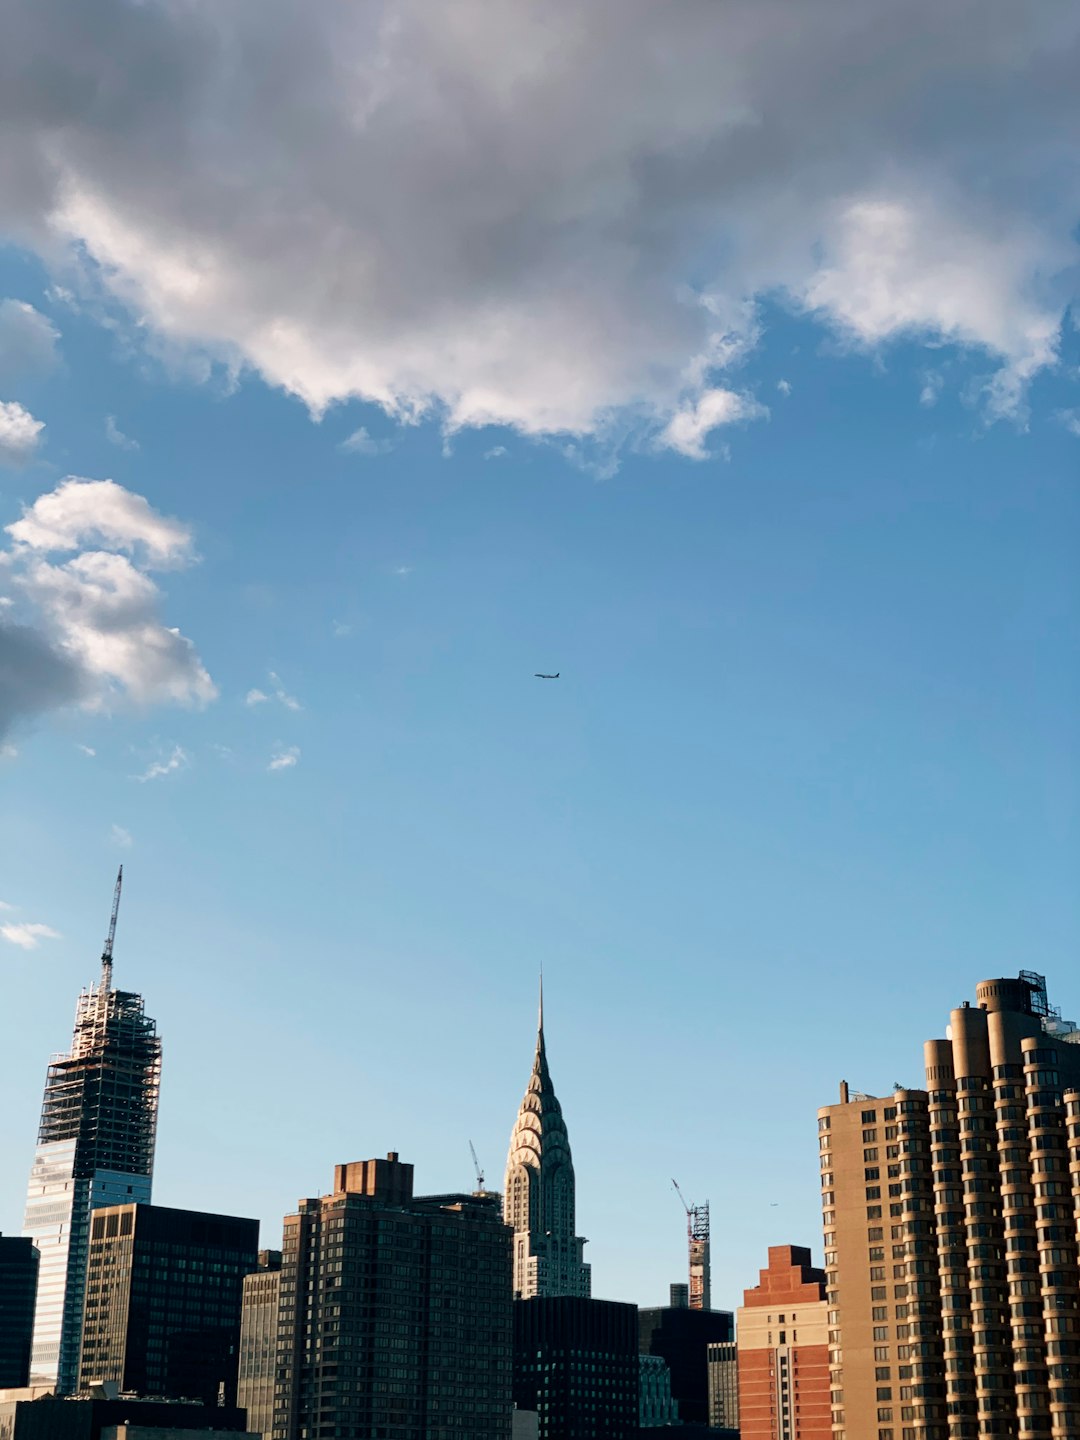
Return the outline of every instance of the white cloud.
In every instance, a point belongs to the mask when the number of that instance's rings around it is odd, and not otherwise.
[[[353,628],[351,624],[342,621],[334,620],[331,627],[332,633],[335,638],[346,638],[352,634]]]
[[[720,388],[705,390],[697,399],[689,402],[676,412],[660,436],[660,443],[692,459],[704,459],[709,456],[704,442],[711,431],[721,426],[768,417],[769,409],[749,396]]]
[[[37,500],[6,530],[15,542],[7,557],[13,581],[38,615],[42,631],[37,643],[52,646],[52,663],[75,668],[82,705],[100,708],[121,696],[144,705],[163,703],[203,706],[218,693],[190,640],[160,620],[161,591],[145,572],[150,566],[173,566],[192,560],[192,536],[187,527],[154,511],[144,498],[112,482],[69,478]],[[54,552],[78,552],[60,563],[49,557]],[[107,548],[81,549],[89,541]]]
[[[926,408],[933,408],[938,402],[944,386],[944,375],[938,370],[929,370],[923,373],[919,397],[919,404]]]
[[[392,449],[392,444],[385,440],[376,440],[369,433],[366,428],[361,426],[350,434],[338,447],[342,452],[367,456],[373,456],[386,453]]]
[[[754,295],[787,295],[868,347],[901,337],[977,347],[1002,373],[986,392],[993,413],[1022,413],[1025,380],[1053,359],[1059,322],[1074,292],[1080,177],[1068,159],[1077,123],[1076,65],[1080,12],[1067,0],[1020,6],[1013,0],[823,0],[810,4],[590,0],[588,6],[550,7],[528,0],[394,0],[394,4],[299,7],[284,0],[149,6],[103,0],[100,23],[86,33],[84,0],[8,0],[0,82],[5,108],[0,148],[5,225],[21,244],[79,260],[157,341],[256,370],[318,411],[355,396],[406,420],[434,410],[452,428],[498,422],[528,433],[601,433],[623,409],[660,431],[693,395],[723,380],[722,314]]]
[[[11,911],[17,908],[7,902],[0,901],[0,911]]]
[[[110,838],[113,843],[121,848],[130,848],[133,843],[133,838],[130,833],[123,827],[114,823],[110,829]]]
[[[76,748],[86,756],[91,758],[96,757],[96,750],[92,747],[77,742]]]
[[[145,553],[147,564],[162,566],[185,563],[193,559],[191,530],[178,521],[158,514],[144,498],[109,479],[98,481],[72,476],[62,481],[55,489],[39,497],[19,521],[5,527],[19,546],[41,552],[77,550],[88,541],[95,541],[110,549],[128,554]]]
[[[269,698],[266,693],[257,688],[252,688],[247,693],[245,697],[245,704],[250,707],[256,706],[267,702]]]
[[[175,745],[167,758],[151,763],[144,773],[134,777],[141,783],[164,777],[188,766],[190,758],[180,745]]]
[[[57,360],[56,346],[60,336],[50,320],[26,302],[8,298],[0,301],[0,383],[8,383],[29,374],[41,373],[52,368]]]
[[[279,750],[274,753],[267,767],[269,771],[273,772],[295,767],[299,761],[301,753],[299,746],[291,746]]]
[[[105,422],[105,430],[108,441],[119,449],[130,452],[137,452],[140,448],[138,441],[127,435],[120,429],[114,416],[108,415]]]
[[[48,925],[35,922],[29,923],[9,923],[0,925],[0,935],[11,944],[27,950],[37,949],[42,939],[61,939],[60,934]]]
[[[0,401],[0,466],[21,467],[27,464],[36,452],[45,423],[35,419],[33,415],[20,404],[13,401]]]
[[[786,398],[792,394],[792,385],[788,380],[781,378],[777,383],[777,391]]]
[[[491,460],[505,457],[508,453],[507,447],[503,445],[497,445],[484,452],[484,460]]]
[[[303,706],[298,699],[285,691],[278,675],[271,671],[268,677],[274,687],[275,698],[286,708],[294,712],[303,710]]]
[[[410,565],[402,564],[394,567],[392,574],[400,578],[404,578],[410,575],[413,571],[414,567]]]
[[[1058,411],[1057,417],[1069,433],[1080,438],[1080,409]]]

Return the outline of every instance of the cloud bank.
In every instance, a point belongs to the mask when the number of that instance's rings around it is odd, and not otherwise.
[[[0,70],[0,183],[9,235],[58,264],[88,255],[100,285],[161,338],[255,370],[320,412],[333,402],[360,396],[407,420],[434,409],[449,428],[498,422],[528,433],[595,433],[628,411],[661,433],[681,414],[701,425],[753,296],[780,296],[861,346],[909,336],[973,347],[987,356],[989,412],[1022,415],[1026,382],[1053,360],[1062,315],[1075,290],[1080,179],[1072,159],[1080,143],[1080,9],[1070,0],[1018,6],[1014,0],[725,0],[598,0],[562,8],[531,0],[390,0],[302,7],[289,0],[98,0],[9,0]]]

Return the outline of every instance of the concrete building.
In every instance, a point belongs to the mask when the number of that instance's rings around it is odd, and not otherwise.
[[[0,1236],[0,1388],[27,1386],[29,1382],[30,1359],[39,1265],[39,1252],[28,1238]]]
[[[633,1305],[581,1297],[563,1296],[515,1300],[513,1307],[514,1341],[514,1402],[524,1411],[537,1411],[539,1440],[624,1440],[638,1429],[640,1370],[637,1336],[637,1311]]]
[[[824,1272],[812,1266],[809,1249],[787,1245],[768,1248],[768,1267],[760,1272],[759,1286],[746,1290],[737,1323],[737,1420],[726,1420],[727,1425],[737,1423],[743,1440],[832,1440],[828,1331],[829,1327]]]
[[[678,1408],[671,1392],[671,1378],[667,1363],[659,1356],[639,1353],[639,1428],[665,1427],[678,1424]]]
[[[75,1388],[80,1350],[89,1219],[94,1209],[126,1202],[150,1202],[161,1068],[161,1047],[154,1021],[145,1016],[142,996],[112,989],[112,951],[120,889],[118,876],[108,937],[103,955],[100,982],[79,995],[71,1052],[54,1058],[48,1068],[37,1146],[29,1181],[23,1232],[41,1253],[31,1364],[31,1382],[50,1385],[67,1394]]]
[[[538,1034],[532,1071],[511,1137],[505,1176],[504,1216],[513,1231],[513,1292],[515,1300],[539,1296],[590,1296],[590,1266],[583,1261],[584,1239],[576,1236],[575,1178],[566,1124],[552,1083],[546,1056],[541,989]]]
[[[898,1088],[884,1099],[841,1089],[841,1103],[818,1111],[835,1440],[962,1440],[966,1437],[1080,1437],[1080,1302],[1076,1210],[1080,1203],[1080,1034],[1049,1006],[1043,977],[1023,971],[1017,978],[986,980],[976,987],[976,1004],[953,1009],[946,1037],[925,1044],[926,1089]]]
[[[642,1354],[658,1355],[666,1361],[670,1372],[672,1395],[678,1407],[679,1423],[705,1425],[709,1424],[709,1379],[707,1355],[709,1344],[734,1340],[734,1315],[728,1311],[702,1310],[679,1306],[644,1309],[639,1311],[639,1349]]]
[[[738,1430],[739,1403],[738,1368],[738,1355],[736,1341],[711,1343],[707,1348],[709,1416],[709,1428]]]
[[[285,1218],[280,1289],[278,1368],[273,1433],[276,1440],[338,1436],[384,1436],[399,1440],[508,1440],[511,1430],[512,1333],[510,1232],[504,1224],[496,1194],[413,1196],[413,1168],[392,1152],[386,1157],[336,1167],[332,1194],[301,1201],[298,1212]]]
[[[243,1277],[255,1267],[258,1250],[258,1220],[138,1204],[108,1207],[92,1215],[79,1381],[81,1392],[110,1382],[129,1393],[235,1405]]]
[[[258,1255],[258,1270],[244,1277],[243,1285],[237,1389],[237,1404],[246,1410],[250,1430],[269,1440],[272,1434],[273,1422],[282,1255],[280,1251],[261,1250]]]

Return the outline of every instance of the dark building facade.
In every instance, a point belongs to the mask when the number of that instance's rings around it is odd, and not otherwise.
[[[272,1434],[277,1360],[277,1343],[282,1255],[281,1251],[261,1250],[258,1256],[258,1270],[244,1277],[237,1392],[237,1403],[248,1413],[248,1429],[269,1439]]]
[[[117,1428],[178,1432],[191,1431],[216,1433],[243,1434],[245,1430],[244,1412],[238,1408],[129,1399],[68,1399],[47,1395],[35,1400],[0,1401],[0,1440],[110,1440]]]
[[[639,1341],[641,1353],[662,1356],[670,1370],[672,1395],[678,1406],[680,1421],[684,1424],[708,1425],[709,1419],[708,1346],[714,1343],[731,1341],[735,1338],[733,1313],[724,1311],[685,1309],[680,1306],[643,1309],[639,1311]]]
[[[110,1381],[135,1394],[235,1405],[243,1277],[257,1265],[258,1221],[148,1205],[125,1205],[100,1209],[92,1215],[79,1384],[80,1389]]]
[[[0,1236],[0,1388],[25,1386],[28,1382],[39,1265],[39,1252],[28,1238]]]
[[[333,1194],[304,1200],[284,1224],[274,1440],[339,1436],[382,1436],[394,1440],[507,1440],[511,1432],[511,1235],[502,1218],[498,1195],[413,1196],[413,1168],[392,1151],[387,1158],[336,1166]]]
[[[637,1310],[633,1305],[574,1296],[540,1297],[514,1301],[514,1401],[521,1411],[537,1412],[539,1440],[623,1440],[638,1433],[640,1375]]]
[[[31,1365],[31,1383],[53,1385],[63,1394],[75,1389],[79,1358],[90,1213],[103,1206],[150,1201],[161,1073],[161,1042],[140,995],[113,989],[113,949],[121,879],[118,875],[108,938],[103,952],[100,982],[83,991],[79,998],[70,1053],[56,1057],[48,1067],[37,1146],[28,1186],[23,1233],[41,1252]]]

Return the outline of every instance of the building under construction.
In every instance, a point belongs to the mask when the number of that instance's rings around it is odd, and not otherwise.
[[[30,1179],[23,1233],[40,1249],[41,1257],[31,1365],[31,1384],[52,1384],[60,1394],[72,1392],[78,1371],[90,1211],[103,1206],[150,1201],[161,1067],[161,1044],[154,1021],[145,1016],[142,996],[112,987],[112,955],[122,880],[122,868],[117,880],[99,983],[83,991],[78,1000],[71,1053],[55,1056],[48,1068],[37,1146]]]
[[[711,1310],[710,1247],[710,1219],[708,1202],[695,1205],[688,1204],[677,1182],[673,1179],[672,1183],[686,1212],[687,1224],[689,1270],[688,1301],[689,1308],[697,1310]]]

